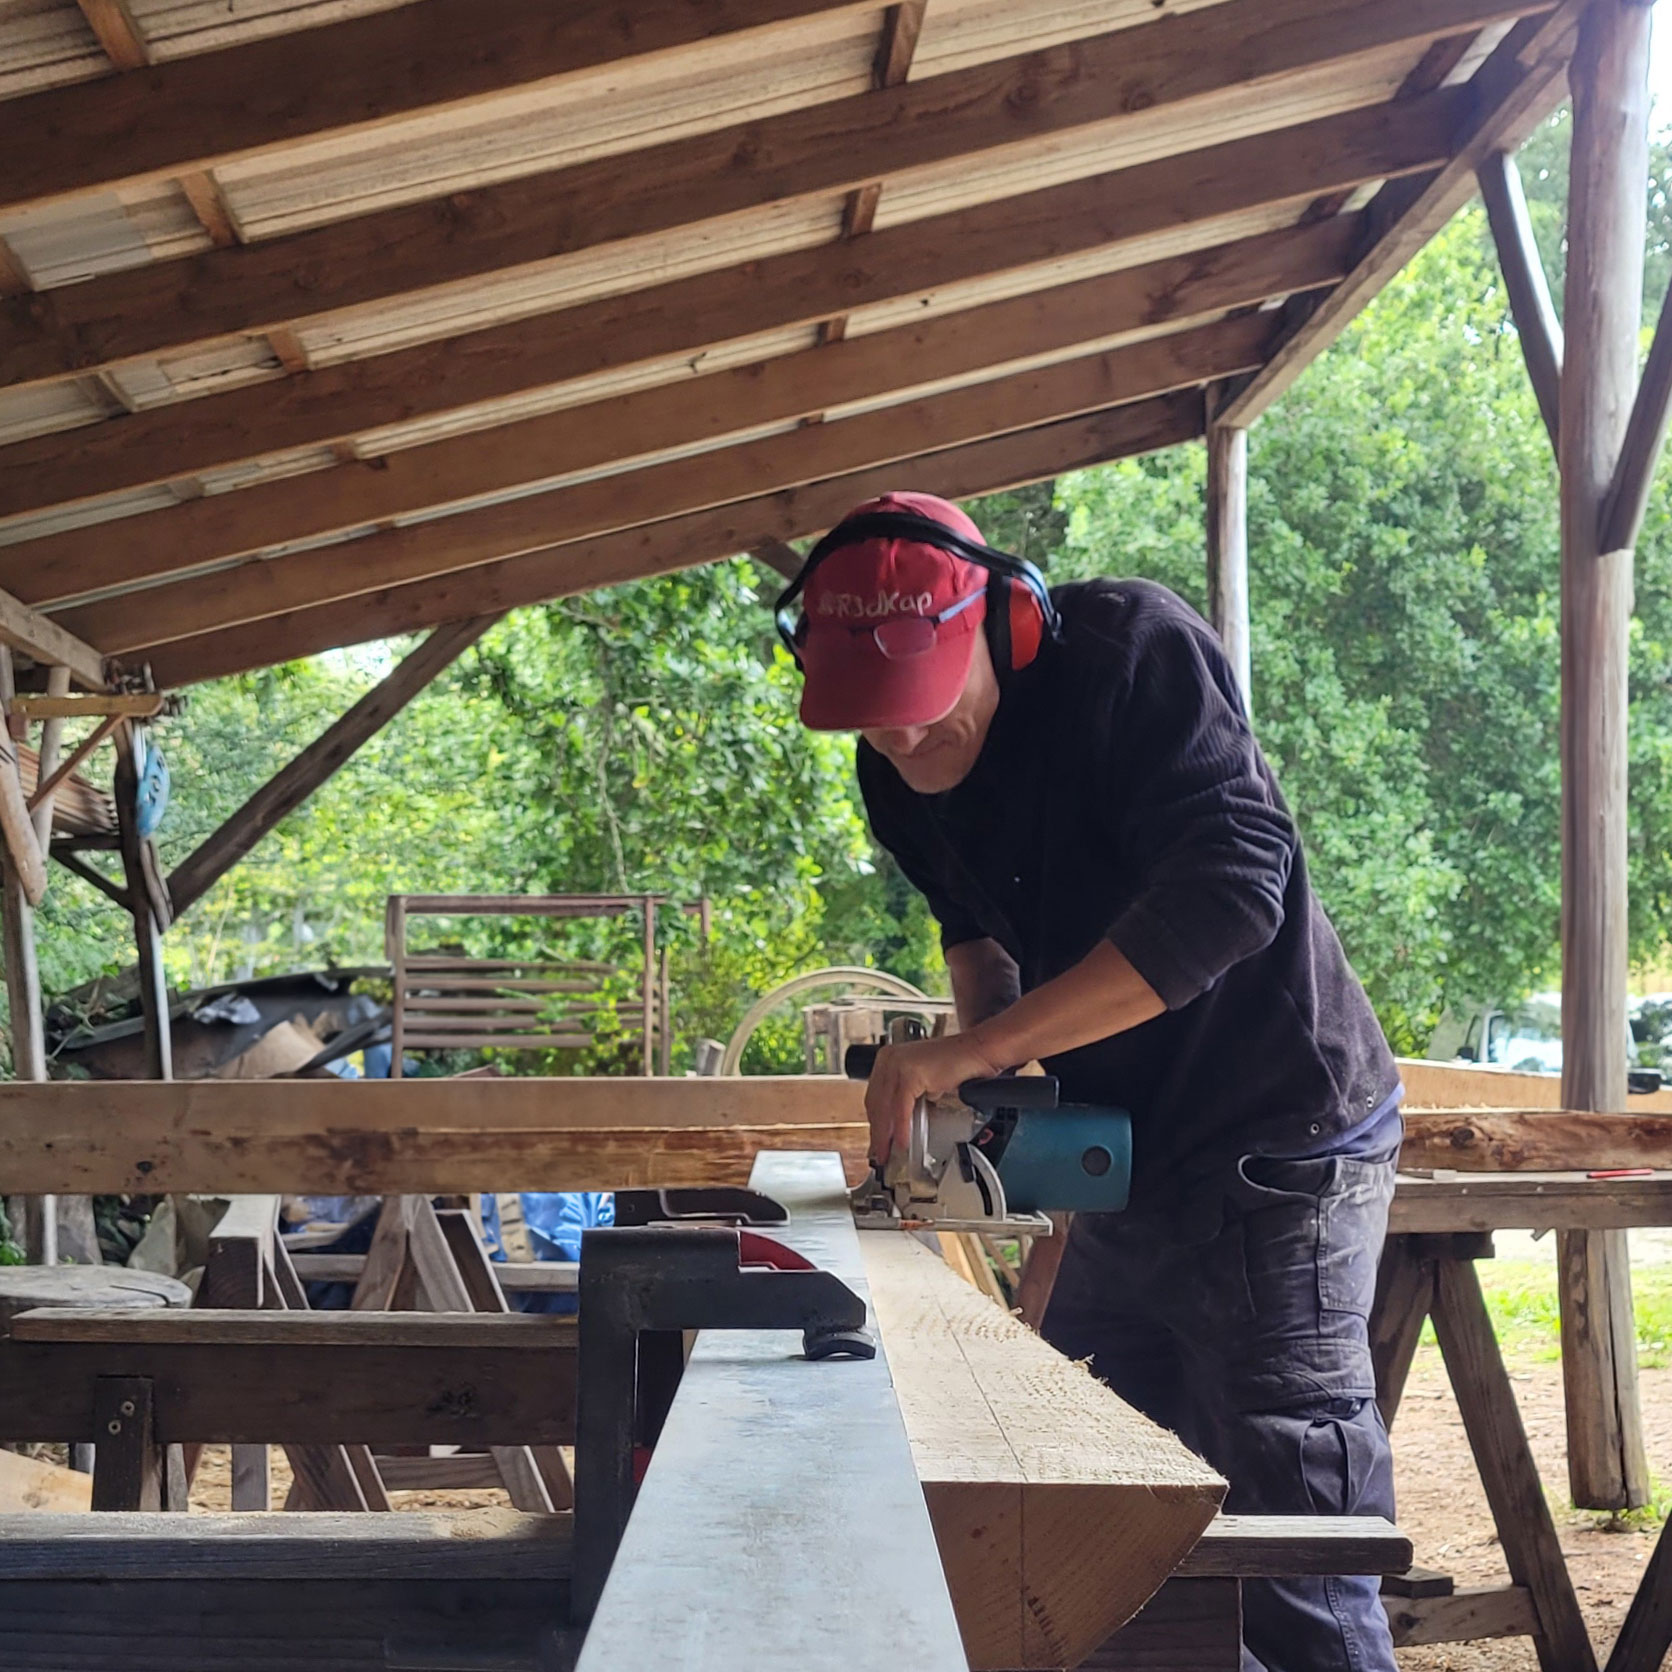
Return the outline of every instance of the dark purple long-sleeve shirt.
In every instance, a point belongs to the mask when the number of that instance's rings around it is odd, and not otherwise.
[[[1134,1115],[1135,1190],[1160,1203],[1208,1185],[1241,1155],[1317,1153],[1364,1122],[1396,1092],[1398,1072],[1368,1001],[1309,882],[1301,842],[1274,778],[1251,734],[1229,664],[1212,630],[1174,594],[1152,582],[1099,580],[1054,589],[1065,632],[1031,667],[1008,677],[985,746],[968,778],[943,796],[918,796],[869,745],[858,745],[859,778],[874,832],[929,901],[947,946],[991,936],[1017,961],[1025,991],[1072,967],[1105,936],[1120,949],[1168,1007],[1152,1021],[1047,1061],[1069,1100],[1120,1104]]]

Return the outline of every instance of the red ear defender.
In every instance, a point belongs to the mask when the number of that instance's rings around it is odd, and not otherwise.
[[[1003,582],[1008,597],[1010,668],[1017,670],[1027,667],[1038,655],[1046,630],[1046,622],[1039,598],[1032,588],[1019,580],[1008,579]]]

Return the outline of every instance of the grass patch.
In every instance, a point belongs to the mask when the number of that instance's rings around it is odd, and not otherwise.
[[[1477,1265],[1491,1318],[1505,1353],[1552,1362],[1560,1357],[1560,1316],[1554,1263],[1541,1260],[1501,1259],[1480,1261]],[[1653,1369],[1672,1365],[1672,1265],[1655,1265],[1633,1269],[1636,1334],[1640,1365]],[[1432,1323],[1425,1325],[1424,1342],[1433,1342]]]

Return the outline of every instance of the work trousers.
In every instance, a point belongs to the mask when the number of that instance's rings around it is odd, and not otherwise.
[[[1376,1403],[1367,1324],[1393,1186],[1394,1161],[1334,1157],[1301,1161],[1246,1157],[1210,1203],[1178,1215],[1081,1215],[1071,1229],[1042,1334],[1065,1355],[1082,1361],[1127,1402],[1172,1431],[1227,1478],[1226,1513],[1395,1516],[1389,1442]],[[1248,1581],[1244,1587],[1244,1672],[1394,1672],[1393,1650],[1375,1576]]]

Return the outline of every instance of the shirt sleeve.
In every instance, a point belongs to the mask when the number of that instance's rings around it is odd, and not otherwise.
[[[1126,681],[1110,698],[1105,773],[1107,804],[1124,858],[1137,868],[1139,891],[1106,934],[1171,1010],[1192,1002],[1236,963],[1269,945],[1283,923],[1285,891],[1297,839],[1293,823],[1261,758],[1240,704],[1233,699],[1230,668],[1205,627],[1169,613],[1147,623]]]
[[[889,853],[913,887],[924,897],[941,930],[942,951],[957,945],[987,937],[989,932],[972,914],[952,897],[941,874],[929,859],[925,834],[913,819],[893,769],[861,743],[857,757],[857,773],[871,831],[876,841]]]

